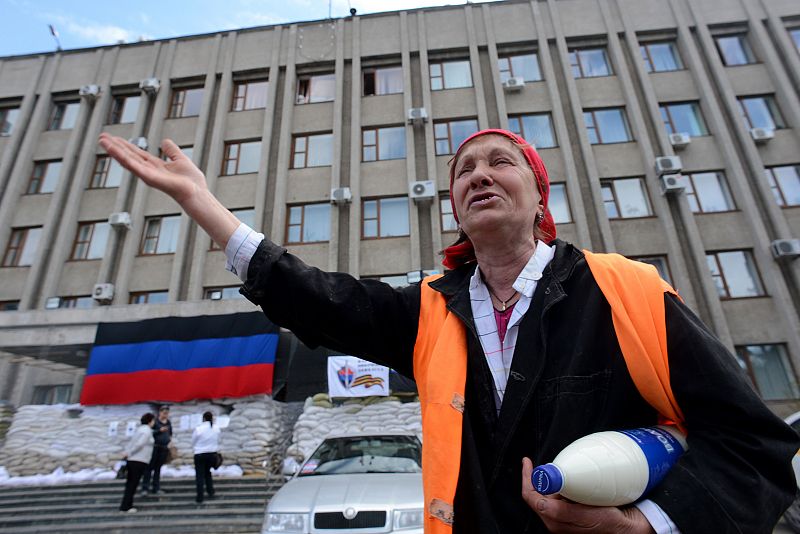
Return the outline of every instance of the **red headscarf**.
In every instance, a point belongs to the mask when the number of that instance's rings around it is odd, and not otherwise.
[[[542,201],[544,218],[539,225],[542,231],[552,239],[556,238],[556,232],[554,220],[548,208],[549,188],[549,178],[544,164],[535,149],[519,136],[509,131],[500,129],[484,129],[470,136],[460,144],[453,158],[450,170],[450,196],[453,215],[458,223],[454,199],[452,194],[456,163],[460,152],[467,143],[477,137],[489,134],[494,134],[507,137],[519,146],[536,179],[539,193]],[[444,250],[443,265],[449,269],[454,269],[468,262],[476,259],[473,245],[468,238],[457,245],[452,245]]]

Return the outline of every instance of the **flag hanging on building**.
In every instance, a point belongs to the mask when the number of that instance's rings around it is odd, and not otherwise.
[[[256,394],[271,393],[275,358],[278,341],[278,328],[267,320],[260,311],[216,316],[172,317],[122,323],[99,323],[81,395],[81,404],[124,404],[147,401],[167,401],[176,402],[204,398],[241,397]]]
[[[389,368],[366,361],[353,356],[329,356],[328,361],[328,388],[330,397],[352,397],[375,396],[387,396],[389,392]]]

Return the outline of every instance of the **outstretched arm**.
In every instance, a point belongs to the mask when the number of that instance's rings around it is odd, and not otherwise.
[[[148,185],[165,193],[174,199],[189,216],[208,233],[212,240],[224,250],[229,239],[241,222],[215,198],[208,189],[205,176],[172,140],[166,139],[161,142],[161,149],[168,159],[165,161],[139,148],[122,138],[103,133],[99,136],[99,144],[106,150],[108,154]]]

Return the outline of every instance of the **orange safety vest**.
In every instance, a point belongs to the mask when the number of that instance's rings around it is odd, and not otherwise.
[[[423,437],[422,465],[424,498],[427,510],[424,527],[426,534],[448,534],[452,532],[454,500],[460,465],[464,396],[467,367],[467,344],[465,327],[458,317],[447,310],[444,296],[430,287],[429,283],[442,275],[437,275],[424,278],[421,287],[421,301],[418,332],[414,352],[414,374],[418,387],[421,406]],[[594,254],[584,250],[588,266],[603,295],[610,304],[615,331],[626,365],[639,392],[646,401],[657,410],[663,422],[675,422],[684,433],[683,416],[670,387],[663,293],[667,292],[677,295],[676,291],[661,279],[653,266],[629,260],[617,254]]]

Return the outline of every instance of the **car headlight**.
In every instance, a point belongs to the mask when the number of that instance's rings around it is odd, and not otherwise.
[[[306,526],[307,514],[293,513],[268,513],[264,532],[304,533],[308,531]]]
[[[400,510],[395,510],[394,514],[393,529],[396,530],[403,530],[423,527],[424,517],[423,513],[425,509],[419,508],[420,509]]]

